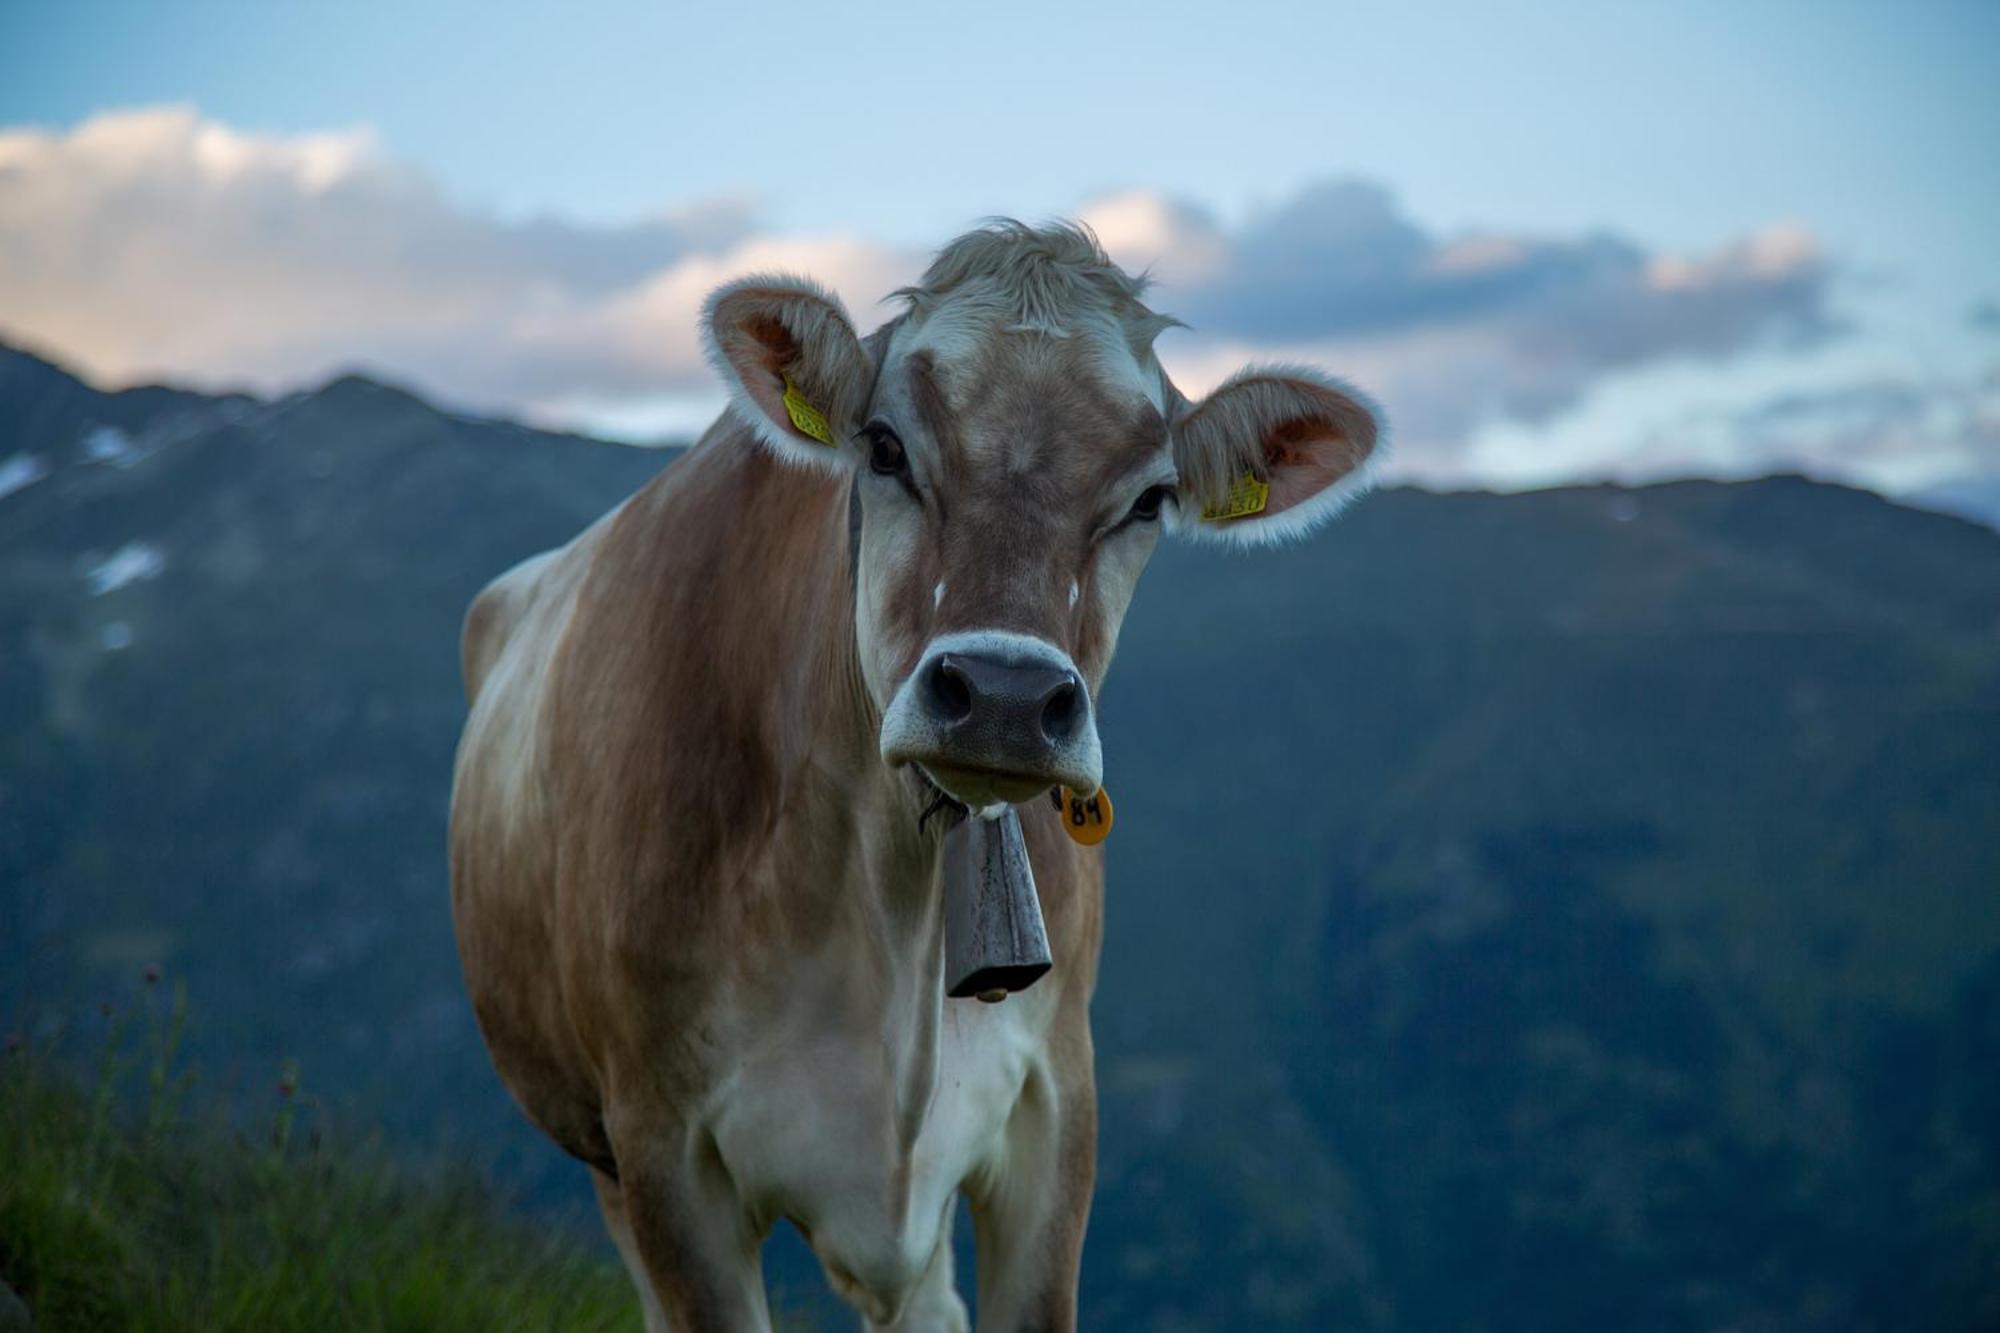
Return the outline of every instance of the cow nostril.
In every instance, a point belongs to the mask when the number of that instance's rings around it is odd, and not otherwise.
[[[1049,693],[1045,700],[1041,717],[1041,727],[1044,735],[1050,742],[1061,743],[1072,738],[1077,730],[1081,716],[1082,689],[1076,678],[1072,676]]]
[[[946,655],[934,660],[926,675],[925,683],[931,712],[942,721],[956,723],[969,717],[973,708],[973,690],[965,671],[952,657]]]

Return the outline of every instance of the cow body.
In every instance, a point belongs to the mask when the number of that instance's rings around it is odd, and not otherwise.
[[[1374,445],[1374,417],[1338,384],[1297,368],[1239,374],[1196,405],[1176,392],[1149,351],[1163,320],[1081,229],[995,224],[947,246],[899,315],[863,343],[837,302],[807,281],[754,277],[723,287],[703,312],[710,354],[732,388],[732,407],[689,453],[566,547],[527,561],[483,591],[467,618],[463,660],[472,707],[456,765],[451,842],[455,918],[466,979],[496,1068],[534,1123],[592,1169],[606,1221],[643,1295],[651,1330],[768,1328],[758,1255],[770,1227],[787,1218],[807,1236],[833,1285],[877,1327],[964,1329],[948,1244],[955,1197],[965,1195],[975,1224],[982,1330],[1070,1329],[1094,1170],[1095,1104],[1088,1011],[1101,932],[1103,854],[1069,840],[1044,792],[1096,792],[1105,767],[1094,710],[1127,605],[1162,528],[1238,544],[1292,537],[1332,513]],[[943,843],[954,818],[999,816],[1017,807],[1054,961],[1046,977],[998,1005],[945,997]]]
[[[843,1292],[880,1317],[903,1313],[935,1266],[944,1269],[929,1317],[950,1325],[948,1229],[956,1190],[1015,1172],[1049,1195],[1053,1244],[1076,1247],[1089,1192],[1093,1106],[1087,1010],[1099,939],[1102,854],[1070,843],[1043,802],[1021,812],[1057,966],[1041,984],[1002,1005],[944,998],[942,980],[941,817],[917,829],[911,776],[882,766],[853,648],[846,483],[722,438],[743,428],[726,419],[698,447],[569,546],[516,567],[482,594],[468,620],[466,654],[472,711],[459,757],[453,823],[454,903],[467,982],[496,1064],[522,1107],[551,1137],[610,1181],[622,1180],[635,1145],[709,1177],[696,1202],[756,1240],[781,1216],[801,1226]]]

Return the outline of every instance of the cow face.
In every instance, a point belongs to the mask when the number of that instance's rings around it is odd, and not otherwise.
[[[1298,535],[1337,509],[1376,443],[1375,419],[1347,390],[1307,370],[1245,372],[1196,405],[1174,391],[1150,353],[1151,334],[1164,323],[1136,304],[1137,285],[1119,275],[1134,299],[1091,303],[1089,285],[1078,286],[1076,307],[1034,322],[987,290],[976,301],[914,290],[913,309],[862,344],[841,308],[820,289],[788,279],[748,279],[710,299],[706,330],[714,358],[761,441],[788,460],[851,477],[862,513],[855,584],[857,649],[866,686],[881,716],[880,753],[889,765],[917,764],[943,791],[976,810],[1032,798],[1057,783],[1092,794],[1105,776],[1094,705],[1135,587],[1163,529],[1226,542],[1254,543]],[[1243,515],[1219,519],[1234,490]]]

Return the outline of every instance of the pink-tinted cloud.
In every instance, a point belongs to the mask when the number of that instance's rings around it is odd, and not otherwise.
[[[695,315],[709,288],[745,271],[776,268],[810,272],[842,293],[865,325],[879,315],[878,298],[919,271],[925,256],[866,236],[772,234],[738,201],[703,202],[620,227],[501,219],[446,197],[428,177],[388,156],[365,131],[289,136],[242,132],[180,107],[103,114],[64,132],[0,131],[0,336],[46,350],[111,383],[158,377],[275,389],[357,366],[413,383],[451,403],[583,425],[670,420],[684,428],[721,402],[696,346]],[[1143,190],[1097,199],[1080,210],[1122,263],[1155,268],[1159,303],[1195,326],[1162,339],[1162,356],[1187,389],[1198,393],[1250,358],[1313,360],[1359,383],[1388,407],[1404,473],[1457,480],[1468,474],[1469,443],[1491,423],[1548,420],[1611,375],[1675,358],[1728,358],[1752,346],[1825,337],[1828,265],[1808,230],[1783,226],[1754,231],[1708,255],[1662,255],[1617,235],[1434,234],[1409,218],[1383,188],[1353,181],[1314,184],[1272,209],[1227,226],[1198,204]]]
[[[1836,328],[1826,309],[1829,269],[1811,232],[1794,225],[1769,226],[1706,256],[1658,255],[1615,235],[1551,238],[1484,232],[1451,237],[1430,234],[1407,217],[1380,187],[1352,181],[1319,184],[1236,227],[1225,227],[1200,207],[1140,190],[1099,201],[1084,211],[1115,256],[1155,271],[1161,302],[1193,324],[1192,335],[1171,335],[1162,352],[1182,379],[1211,383],[1245,356],[1268,355],[1321,362],[1370,389],[1389,409],[1398,442],[1398,468],[1409,474],[1460,480],[1466,444],[1482,427],[1501,420],[1542,422],[1574,405],[1593,384],[1619,372],[1672,358],[1725,358],[1772,341],[1803,344],[1827,337]]]
[[[366,132],[284,137],[243,133],[179,107],[100,115],[66,133],[0,132],[0,335],[50,350],[98,377],[117,382],[162,375],[275,388],[357,365],[388,371],[458,403],[524,409],[550,398],[700,387],[708,379],[694,342],[694,317],[707,287],[749,267],[809,268],[837,287],[873,294],[907,277],[917,260],[851,238],[758,236],[742,206],[712,202],[622,227],[586,227],[556,220],[509,223],[454,204],[421,174],[385,156]]]

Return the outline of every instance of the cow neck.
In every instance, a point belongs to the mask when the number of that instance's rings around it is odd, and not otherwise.
[[[841,490],[843,501],[829,507],[827,541],[819,548],[835,554],[815,581],[826,611],[811,618],[817,642],[803,657],[821,662],[811,728],[816,737],[812,765],[837,764],[846,789],[839,804],[855,822],[854,835],[865,849],[868,888],[889,918],[902,920],[925,938],[924,950],[942,942],[937,890],[944,835],[953,821],[953,811],[921,819],[934,793],[913,769],[890,771],[879,758],[880,713],[866,687],[856,627],[858,570],[863,520],[858,478],[850,477]]]

